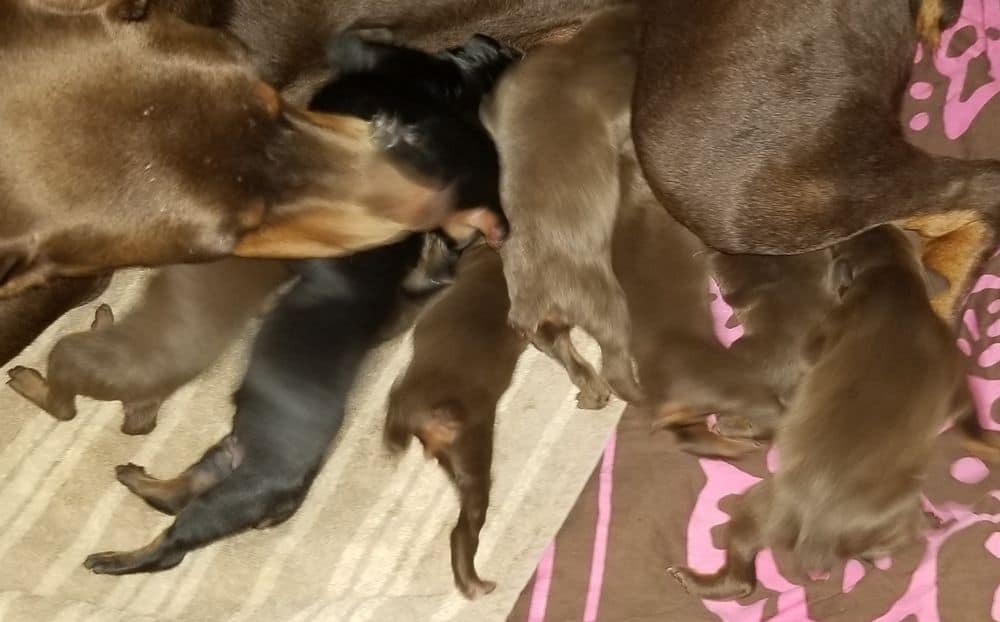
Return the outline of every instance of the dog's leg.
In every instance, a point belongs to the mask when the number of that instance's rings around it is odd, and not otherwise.
[[[55,380],[49,381],[36,370],[29,368],[18,366],[8,371],[9,378],[8,385],[14,390],[60,421],[72,420],[76,415],[75,401],[76,393],[58,381],[58,369]],[[105,304],[101,304],[96,311],[90,327],[92,331],[104,328],[112,324],[114,320],[111,308]],[[54,367],[58,367],[58,354],[55,358],[50,354],[49,360],[50,376]],[[58,351],[58,342],[53,351]]]
[[[544,353],[562,364],[567,371],[572,382],[580,391],[577,397],[578,408],[596,410],[605,407],[610,397],[611,390],[607,383],[585,359],[581,356],[572,343],[569,326],[543,322],[530,338],[534,346]]]
[[[679,448],[686,452],[696,456],[714,458],[735,459],[756,451],[759,447],[757,443],[749,439],[728,438],[714,433],[702,423],[671,428]]]
[[[142,435],[150,433],[156,426],[158,413],[163,400],[159,399],[151,399],[135,402],[123,403],[124,409],[124,420],[120,430],[126,435]]]
[[[162,480],[149,476],[143,467],[131,463],[116,467],[117,479],[131,491],[157,510],[170,515],[175,515],[190,503],[193,499],[211,489],[231,474],[234,469],[238,467],[242,459],[242,451],[233,436],[228,436],[207,451],[200,460],[174,479]]]
[[[710,574],[697,573],[686,567],[672,566],[667,569],[687,591],[700,597],[713,600],[734,600],[749,595],[756,587],[755,560],[757,552],[763,547],[761,529],[771,500],[769,479],[749,491],[730,522],[727,534],[727,546],[725,563],[717,572]]]
[[[475,556],[478,549],[481,530],[484,524],[489,501],[493,438],[493,416],[473,427],[462,427],[449,446],[440,448],[435,454],[440,464],[452,479],[459,491],[461,507],[457,522],[451,533],[451,562],[456,585],[467,598],[474,599],[493,592],[496,587],[496,582],[481,580],[475,567]]]

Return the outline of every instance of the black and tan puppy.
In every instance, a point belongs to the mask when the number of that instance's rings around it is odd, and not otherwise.
[[[230,259],[208,264],[170,266],[153,276],[136,308],[115,324],[109,307],[99,307],[92,331],[69,335],[59,340],[48,356],[47,379],[34,369],[19,366],[9,370],[9,386],[59,420],[70,420],[76,415],[75,396],[80,395],[100,400],[122,401],[125,413],[122,431],[128,434],[146,434],[155,427],[157,412],[162,402],[214,362],[246,326],[272,292],[291,276],[281,263],[246,259]]]
[[[388,144],[387,151],[428,179],[449,179],[456,203],[464,208],[477,207],[464,213],[465,229],[458,223],[448,228],[449,235],[464,246],[478,230],[467,223],[474,221],[491,245],[498,246],[507,235],[507,223],[500,206],[498,157],[493,142],[477,116],[480,103],[506,69],[521,55],[485,35],[476,35],[463,45],[433,54],[395,44],[364,40],[351,32],[336,37],[329,47],[329,61],[337,77],[313,98],[310,108],[372,120],[388,118],[405,126],[397,141]]]
[[[266,320],[254,346],[247,375],[234,397],[236,408],[232,432],[205,453],[200,460],[175,479],[161,480],[148,476],[142,467],[129,464],[117,468],[118,480],[158,510],[177,516],[175,522],[149,545],[135,551],[99,553],[86,558],[85,566],[99,574],[121,574],[165,570],[178,564],[188,552],[223,537],[256,527],[279,525],[297,510],[322,464],[330,443],[342,425],[345,404],[359,365],[396,307],[401,283],[418,258],[422,241],[417,235],[402,242],[338,260],[313,260],[290,264],[300,279]]]
[[[618,158],[629,136],[630,107],[638,31],[638,13],[630,7],[604,11],[591,18],[574,37],[563,43],[540,46],[501,79],[496,92],[483,108],[483,118],[497,145],[502,166],[501,198],[511,225],[511,237],[501,251],[511,301],[509,321],[542,351],[562,363],[580,392],[577,403],[583,408],[602,408],[613,391],[628,401],[641,401],[642,395],[634,374],[629,342],[631,329],[626,300],[611,266],[611,243],[619,197]],[[569,338],[574,325],[586,331],[601,347],[603,368],[600,376],[577,351]]]
[[[261,301],[286,277],[279,265],[248,260],[227,260],[211,266],[180,266],[167,268],[153,280],[140,307],[118,325],[66,337],[57,344],[50,355],[47,381],[37,371],[19,367],[10,371],[10,386],[62,421],[75,416],[75,395],[124,402],[126,417],[123,431],[132,434],[148,433],[153,428],[160,402],[207,367],[240,332]],[[461,208],[455,221],[444,229],[463,243],[477,230],[468,223],[479,225],[492,243],[499,244],[507,230],[499,204],[496,153],[489,136],[478,121],[478,103],[516,54],[485,37],[477,37],[464,46],[436,55],[398,46],[365,42],[351,35],[342,35],[331,44],[331,60],[340,74],[313,99],[312,108],[371,120],[379,114],[405,126],[406,139],[386,147],[399,162],[418,170],[421,175],[454,188],[454,200]],[[446,255],[443,268],[427,264],[428,278],[409,288],[432,289],[448,281]],[[110,323],[110,313],[103,312],[102,323]]]
[[[458,487],[462,509],[451,535],[451,561],[456,585],[469,599],[493,592],[496,583],[480,579],[474,561],[489,502],[495,411],[499,400],[510,384],[516,363],[527,344],[507,324],[508,299],[499,254],[481,243],[465,250],[460,258],[455,282],[420,318],[414,330],[414,350],[412,362],[394,386],[390,395],[385,432],[386,444],[396,452],[406,447],[414,435],[421,441],[428,456],[435,457]]]
[[[962,358],[948,329],[931,309],[919,257],[910,240],[894,226],[882,226],[844,242],[834,249],[833,281],[842,297],[839,304],[808,338],[806,353],[815,363],[796,392],[776,436],[781,465],[775,475],[751,489],[733,515],[726,538],[726,564],[716,573],[702,576],[682,567],[670,570],[691,592],[706,598],[729,599],[748,595],[755,587],[754,558],[766,546],[792,547],[802,570],[825,570],[839,557],[875,558],[911,541],[924,530],[926,519],[918,498],[935,439],[951,415],[969,418],[971,407]]]
[[[698,239],[663,210],[640,173],[632,152],[628,150],[621,163],[622,196],[612,245],[614,269],[626,294],[633,327],[631,348],[635,355],[640,379],[654,413],[656,427],[669,427],[684,450],[700,455],[732,457],[755,449],[754,443],[741,439],[727,439],[712,433],[706,426],[706,417],[713,412],[725,416],[751,416],[756,419],[778,417],[780,405],[774,395],[762,387],[754,369],[721,345],[715,335],[709,307],[708,252]],[[663,278],[666,269],[670,279]]]

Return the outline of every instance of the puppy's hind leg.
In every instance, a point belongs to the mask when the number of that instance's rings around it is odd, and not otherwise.
[[[667,571],[689,592],[702,598],[714,600],[732,600],[748,596],[756,587],[755,560],[757,552],[763,547],[761,530],[765,515],[771,502],[768,480],[752,488],[746,496],[730,522],[727,534],[727,546],[725,564],[713,574],[700,574],[686,567],[670,566]]]
[[[451,562],[456,585],[467,598],[474,599],[493,592],[496,587],[494,582],[481,579],[475,567],[475,558],[489,502],[494,417],[490,416],[487,420],[468,427],[457,423],[460,430],[451,444],[438,450],[436,456],[440,464],[452,479],[459,491],[461,507],[457,522],[451,533]]]
[[[264,522],[278,501],[292,496],[292,491],[267,486],[268,476],[257,470],[248,470],[245,464],[216,486],[194,499],[178,513],[175,522],[149,545],[130,552],[103,552],[90,555],[83,565],[97,574],[110,574],[117,575],[166,570],[179,564],[187,553],[224,537],[250,529]]]
[[[238,445],[235,438],[230,435],[208,450],[200,460],[174,479],[161,480],[148,475],[143,467],[130,463],[116,467],[117,480],[158,511],[174,516],[190,503],[193,499],[209,490],[230,475],[242,460],[242,450]]]
[[[611,390],[609,385],[579,353],[574,346],[570,337],[570,326],[548,322],[543,322],[529,339],[541,351],[562,364],[567,371],[572,382],[580,391],[577,397],[578,408],[598,410],[606,405],[610,397]]]

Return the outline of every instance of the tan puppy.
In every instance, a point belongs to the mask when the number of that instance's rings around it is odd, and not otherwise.
[[[172,266],[162,270],[152,278],[138,306],[116,324],[106,304],[98,308],[92,331],[68,335],[58,341],[48,357],[48,379],[32,368],[17,367],[10,370],[9,386],[59,420],[69,420],[76,416],[75,397],[81,395],[100,400],[123,402],[125,416],[122,431],[127,434],[146,434],[154,428],[160,404],[178,389],[204,371],[245,328],[249,320],[281,283],[290,279],[288,271],[278,262],[238,259],[229,259],[209,264]]]
[[[510,384],[516,363],[527,344],[507,324],[508,299],[499,255],[487,246],[479,245],[465,251],[459,261],[455,283],[435,301],[419,320],[414,330],[414,350],[412,362],[391,391],[385,433],[387,445],[397,451],[406,447],[414,435],[419,438],[429,456],[436,458],[458,487],[461,500],[461,513],[451,535],[452,565],[456,585],[469,599],[493,592],[496,583],[480,579],[474,561],[489,501],[495,410],[499,400]]]
[[[775,418],[781,411],[776,397],[763,388],[754,370],[720,344],[715,335],[709,308],[708,273],[708,252],[698,239],[669,215],[652,195],[635,162],[633,154],[622,158],[622,196],[614,237],[613,251],[614,269],[626,293],[633,326],[632,343],[641,382],[650,403],[657,405],[656,426],[670,428],[683,449],[694,454],[731,457],[755,449],[753,442],[721,438],[706,428],[706,416],[711,413],[760,419]]]
[[[807,356],[816,362],[795,395],[776,435],[781,464],[776,474],[750,490],[730,521],[725,565],[713,575],[700,575],[684,567],[670,570],[689,591],[706,598],[729,599],[748,595],[755,587],[754,558],[766,546],[791,546],[803,570],[824,570],[838,557],[874,558],[917,538],[926,524],[918,497],[934,441],[950,416],[970,413],[970,402],[964,376],[964,363],[949,330],[931,309],[917,252],[906,235],[893,226],[882,226],[848,240],[834,249],[834,283],[842,295],[840,304],[809,338]]]
[[[501,163],[501,200],[511,226],[511,234],[501,251],[511,302],[509,321],[542,351],[563,363],[580,392],[578,401],[581,408],[599,408],[606,405],[611,389],[630,402],[643,399],[633,373],[629,342],[631,330],[626,301],[611,267],[611,241],[619,195],[618,171],[619,155],[629,135],[630,107],[638,29],[637,13],[632,7],[603,11],[591,19],[568,42],[538,47],[501,79],[492,100],[484,105],[482,116],[497,145]],[[601,345],[604,381],[580,355],[570,341],[570,329],[578,325]]]

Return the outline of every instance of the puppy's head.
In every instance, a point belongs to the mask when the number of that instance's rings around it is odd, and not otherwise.
[[[461,98],[471,106],[478,107],[481,98],[491,91],[500,77],[507,68],[523,56],[520,52],[484,34],[476,34],[463,45],[443,51],[438,56],[454,63],[462,75],[466,87]]]
[[[879,269],[892,266],[898,266],[922,278],[931,297],[943,289],[947,289],[947,280],[939,274],[925,267],[921,261],[922,239],[917,233],[901,229],[893,225],[884,225],[863,232],[831,248],[832,263],[831,268],[831,288],[842,297],[855,281],[866,273]]]

